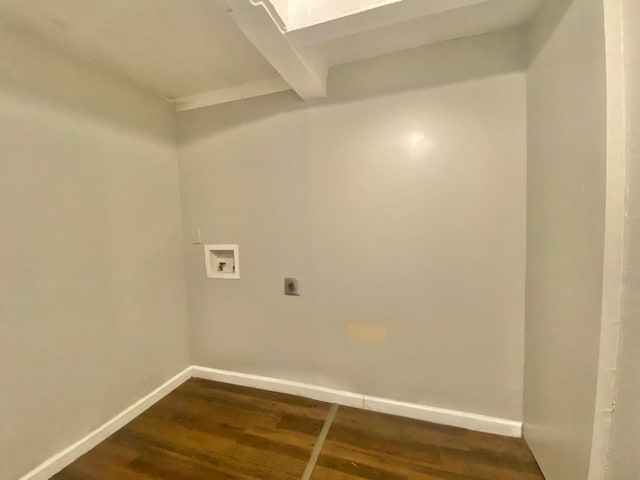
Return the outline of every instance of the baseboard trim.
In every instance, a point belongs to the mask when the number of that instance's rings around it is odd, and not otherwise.
[[[329,403],[334,403],[345,406],[349,406],[359,408],[365,408],[363,396],[358,394],[292,381],[237,372],[210,368],[199,366],[192,366],[192,376],[196,378],[226,383],[299,396]]]
[[[299,396],[339,405],[359,408],[482,432],[521,438],[522,432],[522,422],[487,416],[376,397],[287,380],[199,366],[192,366],[185,369],[102,425],[75,443],[45,461],[37,467],[21,477],[20,480],[47,480],[103,441],[164,397],[192,377]]]
[[[518,438],[522,437],[522,422],[496,417],[488,416],[412,403],[397,401],[389,399],[365,396],[365,409],[383,413],[416,419],[433,423],[461,428],[481,432]]]
[[[466,429],[518,438],[522,436],[522,422],[512,420],[417,404],[376,397],[281,379],[199,366],[192,366],[192,377],[300,396],[326,402],[421,420],[439,424],[452,426]]]
[[[191,377],[192,366],[183,370],[147,395],[136,402],[78,441],[57,454],[51,457],[30,472],[22,476],[19,480],[47,480],[110,436],[129,422],[138,416]]]

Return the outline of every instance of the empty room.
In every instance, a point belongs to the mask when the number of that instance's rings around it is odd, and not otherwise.
[[[640,0],[0,0],[0,480],[640,480]]]

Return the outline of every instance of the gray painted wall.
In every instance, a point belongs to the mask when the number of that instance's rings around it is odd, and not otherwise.
[[[519,420],[522,412],[525,223],[525,86],[523,36],[515,30],[407,51],[333,69],[328,101],[306,106],[292,92],[178,114],[179,147],[189,304],[194,362],[202,365],[305,382],[367,394]],[[190,229],[200,227],[206,243],[239,243],[242,269],[240,281],[206,279],[202,245],[191,245]],[[283,296],[283,277],[300,276],[303,296],[295,298]]]
[[[524,410],[525,436],[548,480],[583,480],[588,477],[598,370],[603,269],[606,157],[606,91],[603,14],[602,2],[597,0],[553,1],[545,3],[530,26],[531,61],[528,74],[527,266],[526,289]]]
[[[189,361],[174,120],[170,104],[114,79],[76,58],[59,53],[38,39],[0,23],[0,305],[0,379],[0,479],[15,480],[46,459],[70,445],[184,368]]]

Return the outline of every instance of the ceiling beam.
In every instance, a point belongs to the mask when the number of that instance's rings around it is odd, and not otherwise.
[[[281,78],[277,78],[257,81],[235,86],[203,93],[175,98],[171,100],[175,106],[175,110],[179,112],[240,100],[248,98],[266,95],[292,89],[289,84]]]
[[[256,48],[300,97],[305,100],[326,97],[326,80],[328,69],[322,62],[297,49],[283,33],[286,26],[269,0],[225,0],[230,9],[229,14],[240,29]]]
[[[281,32],[285,33],[287,29],[288,11],[289,5],[289,0],[250,0],[250,3],[255,6],[262,6],[269,14],[272,20],[278,27]]]

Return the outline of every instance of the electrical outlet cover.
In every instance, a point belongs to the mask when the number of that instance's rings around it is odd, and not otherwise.
[[[284,287],[284,294],[292,296],[301,296],[300,285],[300,280],[295,277],[289,277],[285,278]]]

